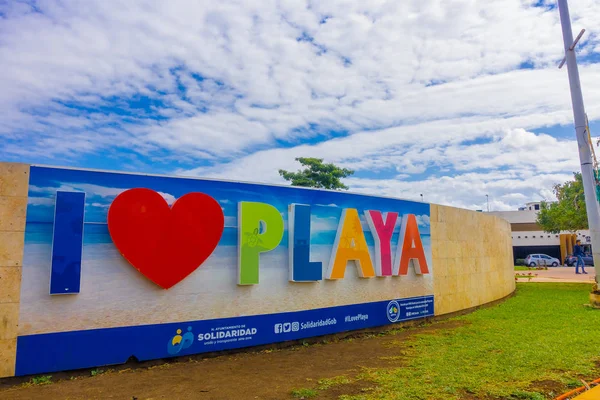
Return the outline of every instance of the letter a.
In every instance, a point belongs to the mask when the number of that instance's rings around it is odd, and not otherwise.
[[[374,277],[375,273],[358,213],[356,209],[344,209],[340,221],[326,277],[329,279],[342,279],[345,273],[347,262],[351,260],[355,262],[360,277],[367,278]]]
[[[409,263],[412,263],[416,274],[429,274],[427,263],[416,218],[414,214],[408,214],[403,216],[402,221],[402,225],[398,243],[393,275],[407,275]]]

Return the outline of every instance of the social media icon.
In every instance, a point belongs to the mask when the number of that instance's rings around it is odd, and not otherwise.
[[[283,324],[283,332],[286,333],[290,332],[292,328],[291,323],[288,322]]]
[[[293,322],[292,325],[292,331],[296,332],[299,331],[300,327],[299,328],[299,323],[297,322]]]
[[[276,334],[282,333],[283,329],[283,325],[280,323],[276,324],[275,323],[274,329]]]

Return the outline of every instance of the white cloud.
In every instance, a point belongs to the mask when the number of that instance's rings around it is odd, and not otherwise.
[[[12,159],[86,164],[85,155],[102,156],[116,160],[122,168],[142,169],[157,165],[186,174],[282,184],[276,169],[296,169],[295,156],[317,156],[356,170],[356,177],[347,180],[354,191],[418,200],[421,192],[427,201],[483,209],[487,193],[493,209],[513,209],[524,201],[553,196],[549,189],[579,168],[576,142],[530,131],[555,124],[573,124],[566,71],[555,68],[563,53],[558,10],[533,6],[534,0],[510,0],[304,1],[296,0],[202,1],[129,1],[118,7],[106,1],[47,0],[32,7],[18,1],[0,3],[0,50],[0,153]],[[588,114],[593,122],[600,117],[600,64],[584,60],[580,68]],[[595,25],[600,18],[600,7],[596,0],[581,0],[570,3],[575,32]],[[600,50],[600,34],[585,33],[579,55],[596,57]],[[121,189],[76,186],[78,190],[99,191],[103,197],[115,197]],[[171,205],[175,197],[163,194]],[[518,69],[525,63],[535,69]]]
[[[423,227],[429,227],[430,225],[430,219],[429,215],[417,215],[416,218],[418,226]]]
[[[30,185],[30,191],[36,193],[40,193],[48,195],[54,195],[57,191],[76,192],[85,192],[87,196],[98,196],[110,200],[114,199],[117,196],[129,188],[116,188],[84,183],[74,183],[72,184],[63,184],[58,187],[39,187],[34,185]],[[158,193],[162,196],[169,205],[172,205],[177,199],[171,194],[159,191]],[[94,202],[91,206],[102,206],[102,203]],[[42,198],[34,197],[33,198],[42,200]],[[53,202],[50,198],[49,200]]]
[[[311,232],[333,231],[337,231],[338,227],[339,218],[333,217],[327,217],[323,218],[319,217],[311,217]]]
[[[114,197],[128,189],[120,188],[116,188],[84,183],[74,183],[72,184],[62,184],[58,187],[40,187],[33,185],[29,186],[30,191],[37,193],[49,194],[54,195],[57,191],[76,192],[83,192],[102,197]]]
[[[50,198],[34,197],[29,197],[28,199],[28,203],[29,205],[38,206],[54,206],[54,199]]]
[[[169,205],[170,207],[176,200],[176,199],[173,195],[166,193],[162,192],[158,192],[165,200]]]
[[[226,227],[233,227],[237,228],[237,216],[225,216],[224,225]]]
[[[451,138],[432,144],[427,136],[414,136],[412,145],[394,147],[386,144],[390,141],[381,141],[382,145],[388,147],[357,160],[352,154],[349,158],[345,151],[347,145],[362,148],[361,138],[343,139],[327,142],[313,147],[305,146],[288,149],[276,149],[259,152],[214,169],[201,169],[191,172],[213,177],[230,177],[241,180],[253,180],[257,176],[266,183],[283,183],[276,172],[278,168],[294,169],[293,160],[295,156],[311,154],[317,156],[328,154],[328,160],[353,168],[362,163],[361,170],[375,170],[383,166],[401,171],[419,168],[423,170],[434,168],[450,170],[410,181],[404,178],[392,179],[349,178],[345,180],[355,192],[383,195],[418,201],[421,193],[425,193],[425,201],[475,209],[486,209],[486,194],[490,195],[490,207],[494,210],[514,209],[527,200],[552,199],[551,187],[556,183],[568,180],[579,167],[575,140],[559,140],[549,135],[532,133],[523,129],[510,129],[494,132],[492,126],[482,132],[486,142],[481,144],[467,144],[455,141]],[[479,123],[456,125],[467,131],[486,125]],[[422,132],[434,131],[439,128],[436,123],[422,125]],[[399,136],[411,127],[393,129]],[[248,166],[255,163],[253,170]]]

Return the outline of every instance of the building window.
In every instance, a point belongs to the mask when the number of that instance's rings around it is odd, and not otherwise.
[[[527,236],[523,237],[526,239],[529,237]]]
[[[535,234],[533,237],[532,235],[532,238],[536,238]]]
[[[518,236],[518,239],[522,238],[520,237],[522,236]]]
[[[536,204],[534,207],[535,210],[539,210],[540,208],[539,204]]]

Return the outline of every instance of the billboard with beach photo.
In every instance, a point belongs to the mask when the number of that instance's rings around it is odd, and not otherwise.
[[[209,180],[127,174],[31,166],[24,252],[16,374],[23,375],[122,363],[133,357],[146,360],[267,344],[389,324],[433,315],[433,267],[431,257],[429,204],[375,196],[289,187]]]

